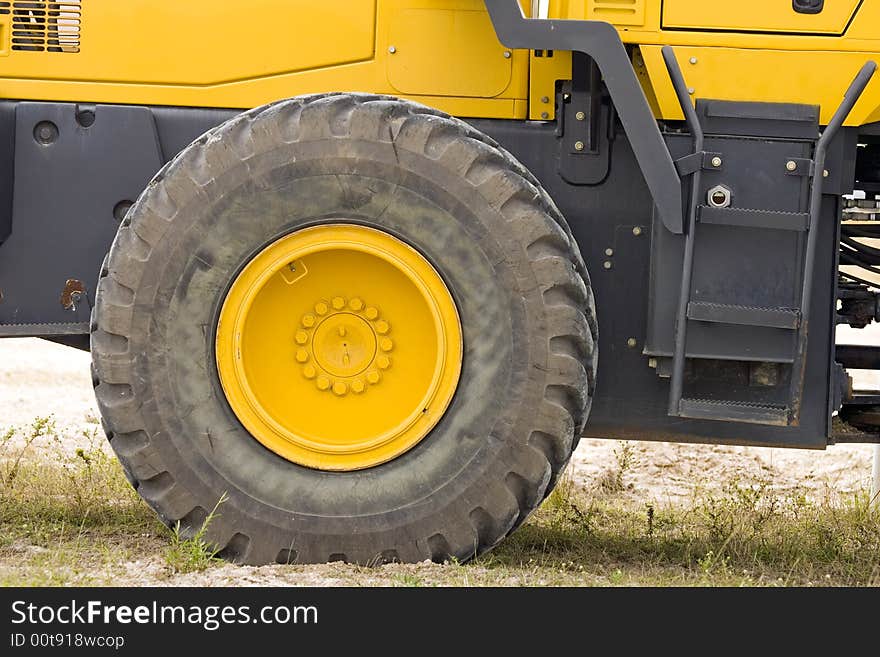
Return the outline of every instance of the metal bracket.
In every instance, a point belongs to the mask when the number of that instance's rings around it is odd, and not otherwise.
[[[813,160],[804,158],[793,158],[788,159],[785,164],[785,174],[790,176],[811,177],[815,174],[815,165]]]
[[[723,167],[723,160],[721,153],[700,151],[681,157],[674,162],[679,175],[682,177],[690,175],[699,170],[721,170]]]
[[[524,16],[518,0],[484,0],[499,41],[509,48],[528,50],[559,50],[583,53],[594,60],[599,69],[631,144],[635,156],[663,223],[672,233],[683,233],[683,208],[680,179],[667,146],[636,75],[628,54],[617,31],[610,23],[599,21],[543,19],[529,19]]]

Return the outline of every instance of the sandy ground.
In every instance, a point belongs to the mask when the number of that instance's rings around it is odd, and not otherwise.
[[[849,492],[870,487],[873,447],[864,445],[840,445],[821,451],[651,443],[630,443],[631,464],[626,471],[625,483],[631,496],[658,503],[679,501],[693,495],[696,486],[735,479],[760,480],[781,491],[798,488],[820,495],[826,492]],[[0,429],[13,425],[23,426],[42,416],[54,416],[60,435],[79,436],[83,429],[95,429],[98,414],[89,377],[89,354],[36,339],[7,339],[0,342]],[[148,558],[141,562],[131,563],[129,569],[137,583],[185,585],[260,585],[294,583],[300,585],[329,585],[344,583],[334,573],[343,573],[334,565],[286,568],[275,566],[255,569],[226,565],[206,572],[167,578],[160,559]],[[594,487],[616,465],[624,444],[613,440],[583,440],[574,457],[570,473],[578,486]],[[839,339],[843,342],[880,342],[880,329],[867,332],[847,332]],[[857,383],[862,387],[880,383],[876,377],[859,377]]]

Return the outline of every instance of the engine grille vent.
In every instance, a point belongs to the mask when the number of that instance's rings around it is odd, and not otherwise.
[[[587,14],[586,18],[605,21],[618,25],[643,25],[645,20],[645,0],[589,0],[587,7]]]
[[[71,53],[80,52],[80,32],[82,8],[82,0],[57,0],[53,2],[39,1],[0,1],[0,14],[12,14],[11,29],[12,50],[17,51]]]

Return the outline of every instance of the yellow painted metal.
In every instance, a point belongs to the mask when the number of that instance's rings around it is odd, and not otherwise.
[[[751,0],[725,3],[689,0],[550,0],[549,17],[568,19],[598,19],[601,15],[617,27],[624,43],[632,47],[636,71],[657,118],[680,119],[682,114],[659,53],[662,45],[673,45],[694,97],[821,105],[821,121],[827,122],[840,102],[842,95],[857,70],[870,58],[880,63],[880,0],[836,0],[826,3],[822,14],[810,16],[794,13],[790,0]],[[880,120],[880,78],[871,82],[845,124],[860,125]],[[531,85],[530,118],[541,117],[533,96],[551,93],[555,81],[545,74]],[[674,15],[674,21],[693,28],[663,29],[661,18],[665,7],[667,28]],[[622,11],[599,11],[618,4]],[[643,16],[637,9],[643,5]]]
[[[283,98],[320,91],[363,91],[401,95],[459,116],[522,119],[553,119],[554,110],[541,100],[553,98],[557,80],[569,78],[567,52],[543,59],[527,51],[514,51],[508,60],[490,25],[483,0],[351,0],[319,3],[309,0],[62,0],[51,4],[73,10],[78,45],[67,52],[32,52],[12,49],[12,20],[26,15],[0,12],[0,97],[9,99],[211,107],[252,107]],[[672,44],[683,58],[698,57],[698,65],[684,67],[689,83],[701,97],[819,104],[825,121],[840,101],[840,93],[860,61],[880,58],[880,0],[833,0],[817,15],[796,14],[788,0],[745,0],[725,3],[683,0],[548,0],[550,18],[609,20],[646,66],[640,77],[659,118],[677,118],[681,114],[665,74],[657,67],[659,46]],[[850,126],[876,120],[880,115],[880,77],[872,82],[847,122]],[[36,11],[49,1],[27,0],[16,11]],[[533,6],[532,0],[519,0],[527,14]]]
[[[507,60],[492,28],[482,0],[347,0],[338,3],[302,0],[81,0],[81,42],[78,53],[9,51],[10,14],[0,15],[0,55],[9,55],[0,70],[0,97],[14,99],[246,108],[301,94],[331,91],[361,91],[393,94],[414,99],[460,116],[524,119],[528,94],[528,52],[516,52]]]
[[[530,64],[529,117],[535,120],[555,120],[555,106],[556,84],[558,80],[571,80],[571,69],[572,57],[571,52],[563,51],[552,51],[552,57],[549,51],[536,52],[532,50]]]
[[[852,17],[861,0],[829,0],[820,13],[808,14],[795,12],[790,0],[737,0],[733,2],[714,2],[687,0],[664,0],[662,18],[664,28],[680,28],[726,30],[743,30],[777,32],[841,34]],[[617,0],[618,4],[630,2],[628,0]]]
[[[852,79],[867,60],[874,58],[880,63],[877,53],[822,52],[690,47],[683,46],[674,49],[688,84],[694,91],[694,97],[734,100],[821,104],[821,123],[828,122]],[[661,115],[665,118],[676,119],[683,118],[661,55],[661,46],[642,46],[640,50]],[[851,113],[846,125],[860,125],[880,120],[880,82],[872,82]]]
[[[640,26],[644,25],[647,0],[586,0],[586,19],[603,21],[623,26]]]
[[[510,85],[512,76],[512,51],[504,47],[497,41],[490,18],[485,11],[461,10],[408,9],[397,13],[392,17],[389,36],[395,51],[388,61],[388,80],[396,91],[403,94],[481,97],[494,97],[503,93]],[[477,76],[465,74],[475,63],[479,63],[481,75]],[[444,53],[443,65],[438,65],[437,53]]]
[[[443,416],[456,391],[462,364],[462,333],[456,305],[443,280],[429,262],[409,245],[380,230],[349,224],[333,224],[302,229],[272,243],[251,260],[233,282],[222,307],[217,327],[216,359],[222,386],[232,410],[256,440],[272,451],[297,464],[316,469],[346,471],[373,467],[403,454],[424,439]]]

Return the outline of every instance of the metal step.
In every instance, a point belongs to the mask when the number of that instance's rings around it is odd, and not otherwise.
[[[679,416],[694,419],[701,419],[738,422],[778,426],[789,426],[789,410],[786,406],[755,404],[743,402],[682,398],[679,405]]]
[[[687,316],[689,320],[749,326],[776,328],[795,330],[800,326],[800,312],[796,309],[777,307],[758,307],[690,301],[688,305]]]
[[[799,213],[727,207],[723,208],[700,205],[697,212],[698,221],[704,224],[713,224],[752,228],[759,228],[783,230],[805,232],[809,226],[810,215],[806,213]]]

